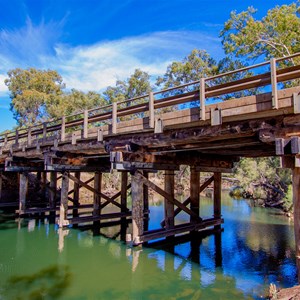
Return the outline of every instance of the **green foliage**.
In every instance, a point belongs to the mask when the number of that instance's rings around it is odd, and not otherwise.
[[[248,10],[238,13],[235,11],[231,12],[230,19],[225,23],[224,28],[219,35],[222,37],[222,43],[226,53],[235,55],[236,57],[255,58],[262,56],[267,59],[274,57],[288,56],[299,51],[300,49],[299,37],[300,33],[300,20],[299,15],[300,9],[299,2],[288,5],[277,6],[267,12],[267,15],[260,20],[257,20],[253,17],[256,11],[253,7],[249,7]]]
[[[240,182],[241,186],[245,192],[246,197],[257,199],[263,199],[266,206],[277,206],[276,203],[280,206],[284,207],[288,206],[289,191],[291,184],[291,173],[289,169],[279,169],[279,157],[268,157],[266,158],[242,158],[236,167],[235,172],[235,176]]]
[[[57,100],[62,94],[62,90],[64,87],[61,76],[56,71],[50,70],[39,70],[31,68],[25,70],[18,68],[8,71],[8,79],[5,80],[5,84],[7,85],[10,92],[11,101],[11,109],[13,112],[15,118],[20,126],[27,125],[32,125],[49,118],[48,110]]]
[[[66,115],[70,115],[75,113],[80,112],[86,109],[90,109],[98,106],[102,106],[106,104],[106,102],[102,96],[96,92],[90,91],[87,93],[74,89],[71,90],[71,91],[63,94],[59,97],[57,97],[55,102],[47,108],[47,112],[51,118],[57,118]]]
[[[205,77],[211,76],[217,74],[217,69],[218,69],[216,61],[204,50],[194,49],[190,54],[181,61],[176,61],[169,65],[166,72],[162,77],[158,77],[156,83],[157,86],[163,89],[165,89],[176,86],[191,82],[200,80],[200,78]]]
[[[150,78],[149,74],[137,68],[134,73],[130,77],[123,81],[118,80],[115,87],[108,87],[103,93],[104,98],[108,103],[117,102],[121,102],[133,98],[147,94],[151,91]]]

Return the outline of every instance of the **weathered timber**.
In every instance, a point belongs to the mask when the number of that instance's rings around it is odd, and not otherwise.
[[[197,218],[200,220],[199,216],[198,216],[184,205],[162,189],[153,183],[149,180],[145,178],[138,172],[137,171],[135,176],[139,178],[140,182],[146,185],[154,191],[161,195],[162,196],[167,199],[172,203],[176,205],[176,206],[180,208],[188,214]]]
[[[196,216],[199,216],[196,219],[195,216],[190,216],[190,219],[191,223],[200,221],[199,220],[200,208],[200,172],[194,169],[196,168],[192,167],[191,166],[190,173],[190,207],[191,211],[193,211]]]
[[[121,212],[126,212],[127,206],[127,194],[128,186],[127,188],[128,178],[128,172],[121,172],[121,195],[120,193],[121,199],[121,203],[122,209],[121,207]]]
[[[23,172],[21,172],[19,178],[19,214],[22,214],[23,212],[26,208],[26,199],[28,188],[28,174]]]
[[[148,186],[144,184],[143,187],[143,195],[144,207],[144,211],[148,211],[149,209],[149,190]],[[143,171],[143,176],[147,179],[149,179],[149,172],[145,171]]]
[[[298,280],[300,283],[300,168],[299,167],[293,169],[293,196],[294,216],[294,229],[296,248],[296,258],[298,273]]]
[[[50,172],[50,183],[49,200],[49,206],[52,210],[53,209],[56,207],[57,187],[57,173],[55,172]]]
[[[93,203],[93,217],[97,217],[100,216],[101,212],[101,207],[100,209],[101,203],[101,197],[99,194],[95,194],[94,192]],[[94,181],[94,187],[100,194],[102,190],[102,173],[100,172],[95,172]],[[94,225],[97,225],[97,223],[94,223]]]
[[[78,209],[77,207],[79,206],[80,196],[79,191],[80,193],[80,185],[76,182],[74,182],[73,200],[73,204],[75,208],[73,210],[73,216],[74,218],[78,217]],[[75,172],[74,174],[77,179],[80,180],[80,177],[81,173],[79,172]]]
[[[165,227],[166,229],[173,228],[175,224],[174,215],[174,202],[170,201],[169,202],[169,198],[164,198],[164,209],[165,223]],[[174,184],[175,186],[174,179],[174,175],[175,177],[174,171],[165,171],[165,183],[164,181],[165,192],[169,194],[174,200]]]
[[[186,232],[201,230],[202,230],[209,227],[216,226],[220,226],[224,221],[223,219],[219,219],[214,218],[210,219],[204,220],[202,222],[196,223],[191,223],[176,225],[171,229],[162,229],[152,230],[144,233],[140,238],[140,243],[141,243],[156,239],[163,238],[170,236],[174,236],[176,234],[180,234]]]
[[[76,182],[80,185],[89,190],[95,194],[99,195],[100,197],[104,199],[108,202],[111,203],[120,208],[122,208],[122,205],[115,201],[111,198],[107,196],[101,192],[98,191],[87,184],[80,180],[79,180],[75,177],[70,174],[68,176],[72,181]],[[101,208],[103,208],[102,206]]]
[[[135,172],[131,177],[131,183],[132,205],[132,241],[133,245],[137,245],[141,243],[140,238],[143,233],[144,230],[143,225],[143,218],[144,214],[143,201],[142,197],[143,193],[143,189],[142,191],[143,185],[141,179],[138,172]]]
[[[68,220],[70,224],[78,224],[85,223],[96,222],[102,220],[107,220],[119,218],[123,218],[130,217],[131,213],[132,212],[123,212],[121,213],[115,213],[103,214],[95,216],[85,216],[74,218],[72,218]]]
[[[221,172],[215,172],[214,175],[214,200],[214,218],[220,219],[221,217],[221,195],[222,183],[222,179]],[[219,227],[214,227],[217,228]]]
[[[0,201],[2,197],[3,182],[3,174],[4,173],[0,172]]]
[[[61,199],[59,217],[59,227],[61,228],[65,226],[69,225],[69,223],[67,219],[68,203],[68,198],[69,180],[69,176],[68,172],[64,172],[62,175],[61,195]]]

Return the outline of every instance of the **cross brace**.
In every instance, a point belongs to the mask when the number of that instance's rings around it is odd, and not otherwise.
[[[194,217],[200,221],[201,219],[200,217],[184,205],[181,202],[174,198],[168,193],[143,176],[140,172],[136,172],[136,175],[137,177],[141,182],[142,183],[150,188],[162,196],[188,214]]]
[[[200,193],[211,184],[214,180],[214,176],[211,176],[210,178],[205,181],[202,185],[199,190],[199,194]],[[191,198],[189,197],[182,203],[185,207],[186,206],[191,203]],[[179,206],[174,212],[174,217],[176,217],[182,210]],[[161,221],[160,225],[163,227],[165,226],[165,219]]]
[[[74,176],[70,174],[68,174],[68,176],[71,180],[79,185],[84,187],[90,191],[96,194],[107,201],[109,203],[111,203],[120,208],[122,208],[127,211],[129,209],[124,207],[113,199],[102,193],[96,190],[84,182],[79,179],[78,179]]]

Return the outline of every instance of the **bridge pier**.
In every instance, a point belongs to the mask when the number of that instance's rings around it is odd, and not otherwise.
[[[164,198],[164,214],[165,224],[165,228],[168,229],[174,228],[175,222],[174,217],[175,219],[174,208],[174,203],[169,200],[168,198]],[[174,179],[175,173],[174,175],[174,170],[166,170],[165,173],[165,180],[164,184],[165,188],[165,192],[169,194],[173,199],[174,197],[174,183],[175,185]]]
[[[193,223],[198,221],[198,218],[194,217],[200,215],[200,172],[195,169],[195,167],[191,167],[190,170],[190,202],[191,202],[190,206],[192,213],[193,211],[195,215],[193,217],[191,214],[190,218],[190,222]]]
[[[59,217],[59,227],[61,228],[67,225],[69,225],[69,223],[67,219],[68,204],[68,200],[69,182],[69,176],[68,172],[64,172],[62,175],[61,195],[61,199]]]
[[[293,195],[294,215],[294,232],[295,236],[296,254],[296,259],[298,274],[298,282],[300,282],[300,169],[299,167],[295,167],[292,171],[293,171]]]
[[[21,172],[19,175],[19,215],[24,213],[26,208],[26,199],[28,188],[28,174],[24,172]]]
[[[50,219],[54,219],[55,222],[56,211],[57,197],[57,172],[50,172],[50,181],[49,188],[50,186],[49,193],[49,208],[51,209],[50,214]]]
[[[221,200],[222,182],[222,173],[220,172],[214,172],[214,192],[213,196],[214,204],[214,218],[219,219],[221,219]],[[214,226],[215,229],[219,229],[221,226],[222,225],[218,225]]]
[[[131,175],[131,183],[132,205],[132,241],[133,245],[137,245],[141,244],[141,242],[140,238],[143,234],[144,230],[143,225],[144,210],[143,203],[144,205],[143,198],[143,185],[139,179],[138,175],[138,171],[135,171],[135,173]]]
[[[93,198],[93,216],[96,217],[100,216],[101,212],[101,207],[100,209],[101,203],[101,196],[100,196],[102,189],[102,173],[100,172],[95,172],[94,179],[94,189],[100,193],[98,194],[94,193]],[[95,221],[92,223],[96,226],[100,225],[100,220],[96,221]]]

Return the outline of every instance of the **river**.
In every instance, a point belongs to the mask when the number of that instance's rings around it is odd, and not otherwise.
[[[70,229],[62,231],[45,220],[35,220],[25,219],[20,221],[2,216],[0,222],[0,299],[23,299],[178,299],[260,299],[268,293],[269,284],[274,283],[279,287],[289,287],[297,283],[294,246],[293,226],[286,217],[280,216],[276,210],[252,207],[244,200],[234,200],[224,195],[222,205],[222,214],[225,221],[222,233],[196,239],[192,242],[184,241],[173,246],[154,247],[150,245],[142,248],[131,248],[119,241],[118,226],[103,229],[102,233],[115,239],[96,234],[90,229]],[[161,205],[150,207],[150,228],[157,227],[162,218],[163,210]],[[201,216],[212,217],[212,204],[210,199],[201,200]],[[182,213],[178,216],[181,222],[185,220],[186,216]]]

